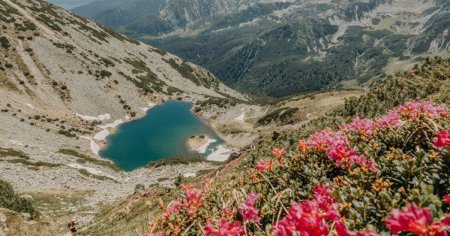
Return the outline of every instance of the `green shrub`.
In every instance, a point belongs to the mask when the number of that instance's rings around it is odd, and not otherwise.
[[[1,36],[3,37],[0,37],[0,44],[3,48],[7,49],[11,46],[9,41],[5,36]]]
[[[108,71],[104,70],[102,70],[99,72],[99,76],[102,78],[108,77],[112,76],[112,73]]]
[[[177,157],[178,158],[173,158],[150,162],[146,167],[149,168],[157,168],[163,166],[180,165],[187,165],[191,163],[206,162],[207,162],[204,158],[200,157],[195,158]]]
[[[14,191],[14,190],[10,184],[2,180],[0,180],[0,207],[6,208],[17,212],[24,213],[28,213],[30,214],[32,218],[36,218],[38,215],[38,213],[33,206],[30,200],[19,197]]]

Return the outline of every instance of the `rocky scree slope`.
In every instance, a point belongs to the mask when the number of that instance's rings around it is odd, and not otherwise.
[[[449,51],[449,2],[444,0],[381,0],[359,1],[291,1],[237,0],[215,1],[155,0],[125,1],[116,0],[111,6],[108,1],[97,1],[82,8],[74,9],[77,14],[84,15],[127,34],[161,48],[206,67],[228,85],[240,90],[260,95],[267,95],[281,97],[307,91],[313,91],[342,86],[341,81],[350,80],[362,85],[370,79],[383,78],[391,75],[422,57],[432,55],[446,55]]]
[[[205,69],[160,50],[131,39],[100,26],[93,22],[69,13],[44,1],[26,0],[1,0],[0,5],[0,134],[0,179],[7,181],[20,193],[28,192],[36,197],[37,192],[50,195],[59,201],[69,196],[81,196],[72,207],[67,205],[59,210],[65,214],[59,214],[57,210],[52,210],[58,216],[70,213],[82,208],[88,210],[79,218],[88,219],[95,211],[97,204],[111,202],[132,193],[136,185],[142,183],[143,175],[147,185],[159,182],[170,186],[176,176],[209,168],[210,164],[196,163],[183,166],[152,168],[143,168],[131,173],[124,173],[111,162],[92,154],[92,149],[104,145],[104,131],[110,130],[119,123],[143,116],[150,106],[168,99],[182,99],[195,102],[213,99],[235,101],[246,98],[223,85]],[[48,217],[48,204],[41,200],[44,220]],[[64,228],[64,223],[58,226]]]

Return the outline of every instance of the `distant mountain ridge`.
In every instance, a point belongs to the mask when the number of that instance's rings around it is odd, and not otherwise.
[[[84,5],[88,4],[96,0],[48,0],[49,2],[62,7],[69,10],[75,8],[80,7]]]
[[[130,2],[115,0],[116,5],[105,10],[100,7],[106,7],[106,1],[99,1],[74,10],[76,14],[87,15],[97,21],[189,60],[206,67],[228,85],[243,91],[261,95],[280,97],[297,93],[343,86],[341,82],[346,80],[361,84],[375,78],[385,78],[424,56],[435,55],[447,55],[450,51],[450,2],[443,0],[389,0],[341,1],[323,0],[319,1],[243,0],[204,1],[200,0],[142,0]]]

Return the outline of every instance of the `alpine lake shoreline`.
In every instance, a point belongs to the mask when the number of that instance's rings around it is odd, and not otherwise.
[[[142,168],[168,166],[180,164],[187,165],[185,164],[203,162],[218,165],[225,164],[230,157],[237,149],[232,147],[225,140],[219,131],[211,125],[212,121],[204,118],[194,112],[193,102],[187,101],[167,100],[160,103],[150,103],[146,109],[144,115],[140,115],[133,117],[125,117],[122,119],[116,120],[111,123],[98,126],[103,129],[92,136],[94,137],[82,137],[91,141],[91,151],[96,157],[113,163],[121,171],[128,172],[132,172]],[[132,125],[138,122],[143,122],[147,119],[151,119],[151,113],[156,109],[169,103],[178,103],[189,104],[190,108],[188,112],[192,115],[205,127],[212,132],[199,132],[190,133],[188,137],[184,139],[184,147],[189,151],[191,155],[175,155],[168,157],[161,158],[157,160],[151,160],[144,164],[131,170],[127,170],[123,168],[114,160],[102,154],[105,150],[111,148],[111,144],[110,139],[114,137],[120,133],[124,126]]]

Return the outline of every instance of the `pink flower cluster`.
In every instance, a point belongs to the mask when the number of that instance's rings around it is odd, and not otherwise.
[[[372,120],[367,119],[363,119],[355,118],[352,123],[342,125],[341,128],[344,132],[349,132],[349,131],[366,137],[369,138],[372,136],[376,127],[376,123]]]
[[[275,225],[275,232],[277,236],[308,235],[330,235],[331,228],[330,228],[333,223],[336,225],[336,232],[338,236],[374,236],[377,234],[373,232],[353,232],[349,231],[343,222],[338,211],[338,204],[335,199],[330,193],[331,187],[322,185],[316,185],[312,199],[301,203],[292,203],[287,215]]]
[[[446,230],[450,229],[450,217],[447,217],[442,220],[437,222],[433,222],[432,214],[430,209],[418,207],[414,205],[408,205],[406,209],[401,211],[402,210],[394,209],[391,213],[391,217],[385,221],[386,225],[390,230],[392,234],[397,234],[401,232],[406,232],[413,233],[419,236],[426,236],[430,235],[439,236],[447,236]]]
[[[432,119],[442,117],[444,117],[448,115],[448,111],[444,105],[435,105],[431,102],[407,102],[402,106],[396,109],[395,111],[403,117],[409,119],[415,119],[422,116],[427,117]]]
[[[241,213],[245,222],[256,223],[260,223],[261,219],[258,214],[259,210],[259,209],[255,207],[255,203],[258,198],[260,198],[260,194],[258,194],[250,193],[247,198],[245,202],[244,202],[240,205]]]
[[[435,105],[430,102],[408,102],[404,105],[399,107],[391,111],[386,115],[382,117],[375,121],[368,119],[361,119],[357,118],[351,123],[342,125],[341,128],[344,132],[351,132],[370,138],[377,129],[384,128],[395,128],[399,127],[402,123],[401,118],[412,120],[421,117],[425,117],[433,119],[448,116],[449,113],[444,105]]]
[[[277,159],[279,163],[283,163],[283,158],[282,160],[283,156],[287,153],[286,152],[284,149],[278,148],[274,148],[272,151],[272,155],[274,155]]]
[[[261,159],[256,166],[256,170],[260,172],[270,171],[268,172],[272,171],[273,161],[271,158],[268,162],[265,162],[265,161]]]
[[[376,121],[376,124],[377,128],[381,128],[388,127],[397,128],[402,124],[399,113],[395,111],[389,111],[388,114],[380,118]]]
[[[446,195],[443,197],[443,200],[449,204],[450,204],[450,194]]]
[[[202,204],[203,206],[204,198],[203,200],[205,190],[203,189],[195,189],[193,184],[188,184],[182,186],[185,197],[182,201],[184,207],[186,211],[186,214],[190,217],[194,217],[196,214],[198,209]]]
[[[213,226],[210,220],[207,220],[207,224],[203,229],[205,236],[235,236],[246,235],[242,225],[241,221],[234,221],[223,218],[219,221],[218,228]],[[244,222],[254,223],[258,223],[262,220],[259,215],[259,209],[255,205],[256,201],[260,198],[260,194],[250,193],[245,201],[239,206],[241,215],[242,215]],[[226,216],[226,218],[230,218],[234,217],[235,213],[234,211],[231,211],[225,208],[223,212]]]
[[[355,164],[357,164],[366,169],[368,169],[374,172],[378,172],[379,171],[374,161],[365,157],[364,155],[359,155],[357,151],[349,147],[349,144],[346,136],[339,132],[333,132],[329,129],[313,134],[307,141],[307,146],[317,151],[324,151],[330,159],[336,161],[336,166],[349,169]]]
[[[338,167],[350,169],[353,165],[357,164],[364,168],[375,172],[379,171],[375,164],[374,160],[358,154],[358,152],[350,147],[348,140],[344,133],[349,132],[358,134],[366,138],[370,138],[377,131],[382,128],[398,128],[402,123],[401,118],[411,119],[415,119],[419,117],[425,117],[433,119],[448,116],[448,111],[444,105],[435,105],[430,102],[409,102],[402,106],[397,108],[375,121],[368,119],[355,119],[352,123],[342,125],[340,131],[334,132],[329,128],[311,135],[307,142],[299,141],[299,147],[302,153],[306,154],[308,148],[321,152],[325,152],[329,158],[335,161]],[[434,143],[437,147],[445,147],[450,146],[450,130],[440,132],[437,137]]]
[[[310,136],[307,142],[308,147],[312,148],[316,151],[325,151],[331,146],[344,145],[348,145],[348,141],[346,136],[343,134],[339,132],[334,132],[330,129],[328,128],[324,130],[316,133]]]
[[[337,222],[340,218],[338,210],[338,205],[333,197],[329,192],[329,187],[318,185],[315,190],[312,200],[308,200],[304,202],[298,203],[293,202],[290,207],[287,214],[283,219],[276,223],[275,228],[276,235],[281,236],[290,236],[295,234],[300,235],[329,235],[330,229],[329,222]]]
[[[257,164],[256,166],[256,170],[259,172],[264,172],[268,171],[271,172],[274,163],[273,159],[269,159],[267,162],[261,159]],[[283,163],[283,157],[286,153],[287,152],[283,149],[279,148],[273,148],[272,153],[272,155],[276,157],[278,162],[279,163]]]
[[[180,204],[177,202],[173,202],[169,204],[166,209],[164,213],[164,214],[166,218],[167,219],[171,217],[169,216],[171,216],[178,213],[180,210]]]
[[[363,168],[367,170],[370,170],[376,173],[380,171],[377,166],[374,160],[366,158],[364,155],[355,155],[350,157],[347,164],[348,168],[352,167],[355,164],[357,164]]]
[[[433,142],[436,147],[441,148],[450,147],[450,129],[448,130],[446,130],[438,132],[434,141],[435,142]]]
[[[221,219],[219,223],[218,228],[216,228],[211,224],[210,220],[208,220],[206,225],[203,229],[204,233],[205,236],[241,236],[245,235],[245,232],[240,221],[228,221],[225,219]]]

